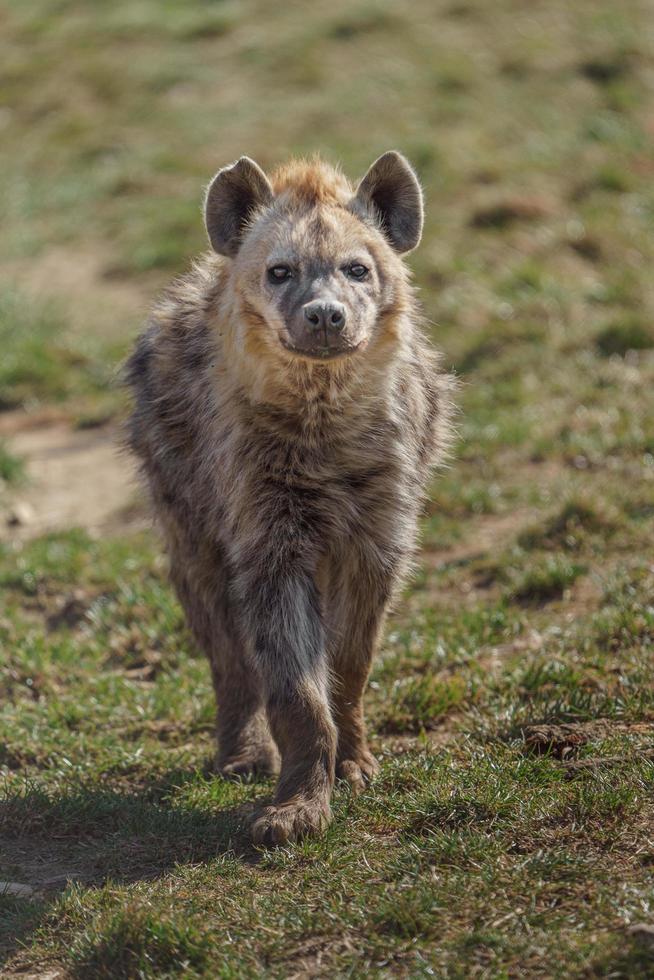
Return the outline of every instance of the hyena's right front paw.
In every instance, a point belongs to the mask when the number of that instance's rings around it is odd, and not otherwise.
[[[254,844],[268,846],[283,845],[320,832],[331,822],[331,811],[328,801],[297,797],[290,801],[265,807],[254,819],[251,825],[251,836]]]

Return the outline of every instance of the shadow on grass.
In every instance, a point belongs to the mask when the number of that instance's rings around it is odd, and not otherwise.
[[[0,879],[30,885],[35,891],[33,900],[0,895],[0,968],[28,939],[48,914],[49,907],[66,885],[75,881],[87,886],[101,886],[108,880],[121,884],[155,879],[178,864],[202,864],[226,853],[246,863],[255,864],[260,854],[250,843],[247,834],[247,818],[262,802],[225,807],[207,804],[201,807],[170,800],[171,792],[195,778],[189,771],[171,771],[160,779],[131,790],[77,786],[51,794],[37,788],[6,797],[0,803]]]
[[[604,978],[608,977],[623,978],[629,978],[629,980],[650,980],[654,974],[654,946],[649,946],[632,937],[627,937],[629,948],[595,960],[589,967],[585,975],[589,978]]]
[[[31,934],[36,930],[46,914],[50,903],[46,899],[36,900],[28,900],[7,895],[0,895],[0,973],[4,976],[2,967],[28,940]]]

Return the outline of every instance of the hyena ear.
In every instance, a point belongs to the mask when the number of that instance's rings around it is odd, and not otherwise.
[[[205,224],[211,244],[215,252],[232,257],[237,253],[244,227],[251,213],[258,208],[271,203],[273,196],[272,188],[263,170],[250,158],[243,156],[235,163],[220,170],[214,177],[207,190],[204,207]]]
[[[354,210],[365,210],[375,217],[393,248],[400,254],[409,252],[417,246],[421,238],[424,214],[422,190],[415,174],[407,159],[396,151],[387,151],[374,162],[359,185],[352,204]]]

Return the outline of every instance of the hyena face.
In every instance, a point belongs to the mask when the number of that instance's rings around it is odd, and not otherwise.
[[[363,224],[351,215],[339,215],[336,207],[313,207],[298,216],[295,211],[275,213],[262,221],[260,246],[255,235],[248,236],[243,244],[240,266],[252,272],[255,283],[245,276],[249,301],[257,308],[284,348],[298,355],[324,360],[353,353],[365,346],[373,333],[379,310],[385,299],[384,281],[370,234]],[[267,255],[261,262],[261,247],[265,241]]]
[[[384,311],[393,307],[396,279],[405,277],[399,255],[412,249],[419,241],[422,224],[422,196],[417,180],[406,160],[392,151],[375,162],[355,193],[342,176],[317,163],[279,171],[270,181],[254,162],[245,157],[217,174],[209,188],[204,215],[213,249],[233,259],[230,274],[243,329],[256,336],[257,346],[281,355],[326,361],[362,352],[374,341]]]

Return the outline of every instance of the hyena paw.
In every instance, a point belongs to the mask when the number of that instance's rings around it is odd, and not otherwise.
[[[337,778],[345,780],[349,783],[353,792],[357,794],[364,791],[379,770],[379,763],[367,748],[356,752],[348,753],[348,757],[337,760],[336,769]]]
[[[257,776],[277,775],[280,767],[279,755],[274,746],[257,746],[224,757],[220,757],[216,765],[217,771],[225,778],[247,780]]]
[[[331,811],[327,800],[313,800],[305,798],[296,798],[288,802],[267,806],[256,815],[251,825],[251,837],[255,844],[267,846],[281,845],[295,841],[304,837],[317,834],[327,827],[331,819]]]

